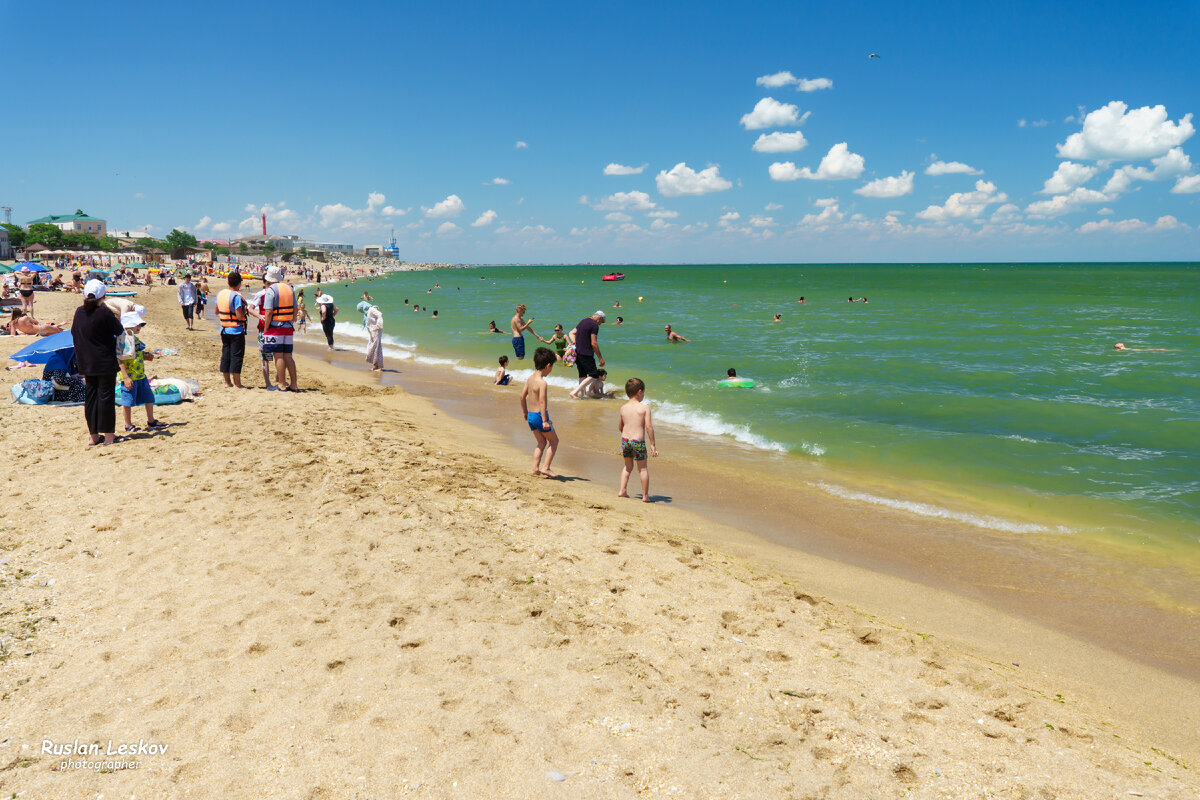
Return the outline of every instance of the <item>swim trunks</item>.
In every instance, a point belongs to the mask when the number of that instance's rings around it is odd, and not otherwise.
[[[293,352],[293,335],[266,334],[262,334],[262,349],[264,356],[268,354],[289,354]]]
[[[540,412],[527,412],[527,421],[531,431],[541,431],[545,432],[542,426],[542,417]],[[553,423],[548,420],[549,426],[546,430],[550,431],[554,431]]]
[[[598,378],[599,374],[594,355],[579,354],[577,351],[575,364],[580,380],[587,378]]]
[[[512,379],[512,375],[506,372],[497,385],[509,385]]]
[[[33,296],[33,290],[29,289],[20,289],[19,292],[22,297],[28,298]]]
[[[512,337],[512,344],[515,354],[518,359],[524,358],[525,354],[525,340],[521,337]]]
[[[647,460],[648,455],[646,443],[642,440],[633,440],[622,438],[622,456],[637,461],[643,461]]]

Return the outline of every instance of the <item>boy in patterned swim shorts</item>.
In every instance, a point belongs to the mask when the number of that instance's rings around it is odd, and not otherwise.
[[[622,437],[622,454],[624,461],[618,497],[628,497],[627,489],[628,481],[636,463],[641,483],[644,502],[650,502],[647,457],[647,440],[649,444],[649,454],[658,457],[658,452],[656,448],[650,407],[644,403],[645,383],[636,377],[626,381],[625,392],[630,399],[620,408],[619,427]]]

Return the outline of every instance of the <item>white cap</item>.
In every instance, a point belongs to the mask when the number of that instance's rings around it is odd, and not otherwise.
[[[326,293],[322,293],[316,300],[316,304],[329,304],[334,302],[333,298]]]
[[[266,271],[263,277],[263,281],[268,281],[273,283],[277,283],[281,282],[283,278],[282,271],[279,266],[271,266]]]
[[[89,295],[97,299],[103,298],[106,293],[106,287],[103,281],[96,279],[91,279],[85,284],[84,291],[85,296]]]
[[[592,316],[598,317],[602,321],[606,319],[606,315],[603,310],[599,310],[594,312]]]
[[[135,304],[133,307],[133,311],[140,315],[144,316],[146,310],[144,306]]]
[[[145,323],[141,314],[135,310],[126,312],[121,315],[121,326],[127,329],[136,327]]]

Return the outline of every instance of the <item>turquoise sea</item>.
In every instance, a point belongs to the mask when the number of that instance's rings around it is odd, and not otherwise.
[[[536,331],[548,339],[556,322],[568,329],[599,308],[609,315],[599,337],[612,382],[618,388],[632,375],[646,380],[659,423],[821,465],[823,477],[814,483],[831,494],[991,528],[1020,532],[1081,532],[1200,551],[1200,264],[979,264],[510,266],[397,273],[366,283],[328,287],[340,306],[339,345],[360,347],[366,342],[355,297],[365,285],[384,311],[389,356],[437,363],[487,379],[501,354],[512,355],[507,323],[517,302],[527,303]],[[716,387],[729,366],[758,383],[755,389],[734,390]],[[668,322],[691,343],[669,344],[662,329]],[[555,383],[573,386],[574,368],[555,368]],[[601,283],[600,276],[617,268],[628,276],[619,283]],[[520,379],[527,374],[515,360],[509,366]],[[486,332],[491,319],[505,334]],[[1139,352],[1116,352],[1116,341]],[[539,342],[528,336],[529,355]]]

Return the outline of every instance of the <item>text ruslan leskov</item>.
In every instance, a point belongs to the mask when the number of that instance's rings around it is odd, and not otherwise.
[[[70,742],[55,742],[49,739],[42,739],[41,754],[46,755],[69,756],[152,756],[165,755],[170,745],[162,743],[150,743],[143,739],[133,742],[118,743],[110,739],[105,745],[97,742],[81,742],[77,739]]]

